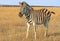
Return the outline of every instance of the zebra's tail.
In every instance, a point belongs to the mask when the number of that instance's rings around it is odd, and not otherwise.
[[[51,13],[54,14],[56,13],[52,11]]]

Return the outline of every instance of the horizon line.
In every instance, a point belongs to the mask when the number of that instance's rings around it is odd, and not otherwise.
[[[18,5],[0,5],[0,7],[21,7]],[[42,6],[35,5],[31,5],[29,6],[36,7],[60,7],[60,6],[44,6],[40,5]]]

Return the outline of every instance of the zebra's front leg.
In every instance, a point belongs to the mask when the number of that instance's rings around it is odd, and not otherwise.
[[[34,35],[35,33],[34,37],[36,41],[36,27],[35,23],[33,23],[34,29]]]
[[[30,25],[27,21],[27,29],[26,38],[28,38],[29,30]]]

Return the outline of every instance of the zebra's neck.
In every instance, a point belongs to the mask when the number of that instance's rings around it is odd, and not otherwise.
[[[31,14],[32,8],[30,11],[29,9],[25,15],[28,23],[31,23],[32,19],[31,21]]]
[[[29,15],[26,16],[27,22],[30,23],[32,22],[30,13]]]
[[[26,19],[29,21],[31,18],[30,14],[28,14],[27,16],[26,14]]]

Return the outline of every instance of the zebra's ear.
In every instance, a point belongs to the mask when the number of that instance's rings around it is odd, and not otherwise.
[[[25,3],[26,2],[19,2],[19,5],[23,6]]]
[[[55,14],[56,13],[52,11],[51,13]]]
[[[27,4],[24,0],[21,4],[22,6]]]

